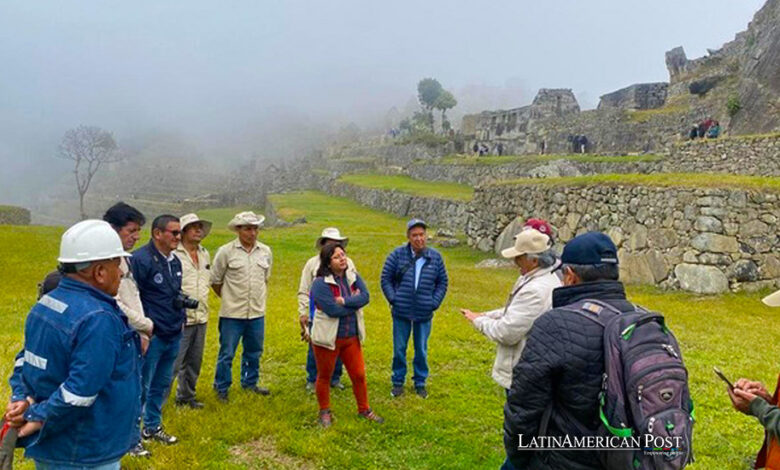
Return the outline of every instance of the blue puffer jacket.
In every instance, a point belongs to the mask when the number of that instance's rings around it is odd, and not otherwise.
[[[391,306],[392,316],[399,318],[416,321],[426,321],[431,319],[434,311],[438,309],[445,297],[448,285],[448,278],[442,257],[437,251],[431,248],[426,248],[421,255],[425,260],[421,273],[417,289],[415,289],[415,263],[409,243],[397,248],[390,254],[385,262],[381,276],[381,286],[384,294]]]
[[[11,381],[15,394],[30,395],[36,402],[25,412],[25,420],[44,422],[42,429],[24,441],[27,457],[50,464],[96,466],[117,461],[135,444],[138,435],[138,419],[140,412],[141,379],[140,374],[140,342],[137,333],[131,328],[112,297],[84,283],[64,277],[57,288],[43,296],[29,313],[25,326],[24,363],[15,371]]]

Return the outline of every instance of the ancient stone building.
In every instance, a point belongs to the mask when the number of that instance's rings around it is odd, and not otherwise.
[[[477,114],[466,115],[463,119],[461,129],[464,135],[471,137],[479,141],[501,141],[510,145],[519,139],[524,139],[532,121],[541,119],[560,118],[580,112],[580,107],[571,89],[548,89],[544,88],[539,90],[531,105],[506,110],[488,111]]]
[[[630,86],[601,96],[598,109],[613,108],[636,110],[656,109],[661,107],[665,104],[667,93],[668,83],[664,82],[652,83],[635,84]]]

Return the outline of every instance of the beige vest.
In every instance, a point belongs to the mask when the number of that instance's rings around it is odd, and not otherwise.
[[[314,313],[314,318],[311,330],[311,340],[313,344],[322,347],[335,351],[335,345],[338,334],[339,318],[335,317],[331,317],[317,308]],[[364,342],[366,335],[363,311],[360,308],[356,313],[357,324],[358,328],[358,336],[360,343]],[[355,273],[347,270],[346,275],[347,281],[351,289],[356,278]],[[336,286],[338,285],[332,275],[324,278],[325,283]]]

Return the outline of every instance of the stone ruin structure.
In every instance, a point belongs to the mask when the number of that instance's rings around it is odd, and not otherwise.
[[[667,95],[668,83],[664,82],[652,83],[636,84],[601,96],[598,109],[613,108],[637,110],[644,110],[661,108],[665,104]]]
[[[581,111],[570,89],[541,89],[531,105],[508,110],[490,111],[464,116],[461,129],[470,148],[476,142],[485,142],[493,148],[500,143],[507,153],[519,154],[536,153],[570,153],[572,136],[585,135],[588,139],[588,151],[605,154],[645,153],[667,153],[672,144],[684,138],[691,126],[708,117],[718,120],[725,131],[732,135],[774,132],[780,130],[780,0],[768,0],[753,18],[747,30],[736,35],[735,39],[717,50],[710,50],[707,56],[690,60],[681,46],[667,52],[665,58],[670,82],[637,84],[603,95],[596,110]]]

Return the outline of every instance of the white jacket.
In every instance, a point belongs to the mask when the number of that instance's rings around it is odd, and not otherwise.
[[[145,316],[137,285],[127,262],[126,258],[120,258],[120,268],[122,272],[122,276],[118,292],[115,298],[119,307],[128,319],[128,324],[140,334],[148,337],[153,328],[153,323],[151,319]]]
[[[533,271],[525,275],[521,275],[514,285],[504,308],[490,311],[476,318],[473,323],[475,327],[487,337],[497,343],[497,354],[492,373],[494,380],[505,389],[511,388],[513,366],[519,361],[526,342],[527,335],[536,318],[552,308],[552,291],[562,285],[558,277],[552,272],[552,267]]]

